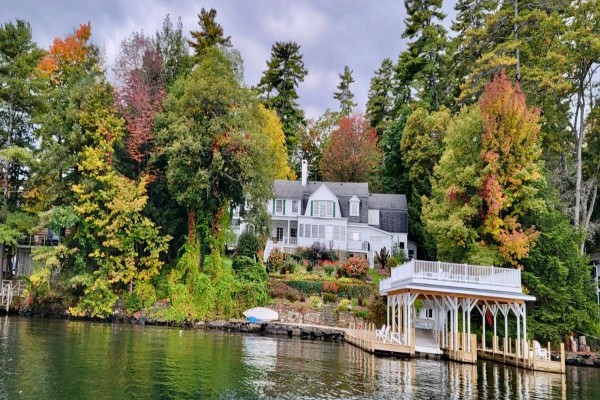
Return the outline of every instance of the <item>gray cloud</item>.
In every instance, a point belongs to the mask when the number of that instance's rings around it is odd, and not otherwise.
[[[400,38],[404,27],[405,10],[400,0],[366,1],[296,1],[266,0],[253,2],[240,0],[224,1],[205,1],[131,0],[127,1],[107,0],[103,1],[81,0],[38,0],[33,1],[0,0],[0,23],[20,18],[31,22],[35,40],[46,49],[56,37],[69,33],[81,23],[91,22],[93,40],[103,49],[109,71],[119,50],[121,40],[135,30],[153,35],[159,29],[166,14],[174,20],[181,16],[185,33],[197,28],[197,16],[201,7],[217,9],[219,22],[223,25],[226,34],[231,36],[234,47],[240,51],[245,61],[245,80],[248,85],[255,85],[261,77],[274,42],[292,40],[300,44],[309,75],[299,88],[300,102],[308,117],[317,117],[328,108],[336,109],[338,105],[332,97],[338,83],[338,75],[347,64],[352,70],[355,81],[352,87],[359,110],[364,111],[371,77],[384,58],[389,57],[395,60],[406,43]],[[452,4],[445,3],[445,10],[451,15]]]

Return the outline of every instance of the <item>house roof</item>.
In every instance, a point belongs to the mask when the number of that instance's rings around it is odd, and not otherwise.
[[[369,209],[398,209],[407,210],[407,203],[406,196],[401,194],[371,194],[369,197]]]
[[[286,198],[302,198],[304,192],[313,193],[324,183],[337,197],[348,196],[350,197],[354,195],[359,196],[369,196],[368,183],[364,182],[357,183],[351,182],[331,182],[311,181],[307,182],[306,188],[301,186],[301,181],[295,181],[275,180],[274,185],[274,192],[277,197]]]

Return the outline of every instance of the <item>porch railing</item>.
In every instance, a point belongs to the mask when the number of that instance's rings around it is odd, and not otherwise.
[[[423,278],[440,281],[467,283],[501,286],[516,289],[520,289],[521,285],[521,271],[517,269],[500,268],[491,266],[484,266],[464,264],[451,263],[436,261],[409,260],[410,261],[398,267],[392,269],[390,278],[380,281],[380,290],[386,290],[392,287],[393,282],[400,281],[411,278]]]

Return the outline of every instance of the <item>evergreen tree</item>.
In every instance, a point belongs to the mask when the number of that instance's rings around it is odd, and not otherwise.
[[[391,114],[393,106],[392,87],[393,89],[393,71],[394,67],[391,59],[387,58],[382,61],[380,68],[375,71],[375,76],[371,79],[366,110],[367,116],[370,124],[377,132],[380,138],[383,134],[389,121],[394,120]]]
[[[344,66],[344,72],[339,75],[340,79],[340,82],[337,87],[338,91],[334,93],[334,98],[340,102],[340,111],[343,116],[347,117],[352,113],[352,108],[356,106],[356,104],[353,100],[354,96],[350,89],[350,85],[354,82],[354,78],[352,76],[352,70],[350,70],[348,66]]]
[[[447,73],[446,68],[449,63],[447,33],[442,24],[445,15],[441,10],[442,0],[404,0],[408,18],[404,19],[406,27],[402,37],[410,39],[407,50],[400,57],[397,68],[397,84],[401,87],[407,84],[416,94],[415,100],[420,102],[427,107],[435,111],[442,105],[447,103],[447,91],[443,80]]]
[[[157,50],[163,60],[164,70],[164,77],[166,85],[169,86],[181,75],[185,75],[191,68],[191,58],[189,55],[189,48],[186,40],[183,34],[181,18],[178,19],[177,26],[174,27],[169,15],[164,18],[162,30],[156,33],[156,44]]]
[[[275,110],[282,122],[289,155],[293,152],[300,138],[300,129],[304,122],[304,113],[299,107],[297,101],[299,97],[296,90],[298,86],[304,79],[308,72],[304,65],[299,45],[293,42],[276,42],[271,48],[271,60],[267,62],[267,68],[258,85],[264,103],[267,108]]]
[[[17,244],[18,240],[24,236],[27,230],[33,228],[33,219],[26,213],[21,212],[24,201],[22,188],[27,185],[33,161],[32,152],[34,141],[34,126],[32,118],[42,105],[40,93],[41,83],[36,76],[35,69],[43,53],[32,40],[32,33],[29,24],[22,20],[16,20],[15,23],[10,22],[0,26],[0,171],[2,191],[2,200],[0,212],[0,280],[2,278],[7,265],[12,265],[4,260],[12,253],[6,250]]]
[[[207,49],[216,46],[231,47],[230,36],[225,37],[222,26],[215,21],[218,12],[214,9],[207,11],[203,8],[198,16],[199,20],[198,23],[200,27],[200,31],[191,31],[190,33],[193,39],[187,41],[195,53],[196,62],[204,55]]]

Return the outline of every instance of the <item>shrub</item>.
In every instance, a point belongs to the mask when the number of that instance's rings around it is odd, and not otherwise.
[[[239,273],[243,270],[254,265],[255,264],[254,260],[247,256],[242,256],[238,255],[233,258],[232,263],[232,267],[235,272]]]
[[[350,300],[346,299],[341,299],[337,307],[337,311],[340,312],[346,312],[350,310],[352,308]]]
[[[266,283],[268,280],[268,275],[265,268],[261,263],[253,263],[246,265],[240,272],[239,270],[238,276],[243,280],[247,282],[253,282]]]
[[[390,269],[399,265],[400,264],[400,260],[397,257],[391,256],[388,261],[387,264],[387,268]]]
[[[357,306],[353,311],[356,316],[365,320],[369,319],[369,310],[366,308],[359,306]]]
[[[336,283],[332,282],[324,282],[322,286],[322,291],[325,293],[338,293],[338,286]]]
[[[157,297],[155,287],[151,283],[144,281],[137,281],[134,288],[133,292],[138,298],[140,302],[142,310],[149,310],[154,304],[157,300]]]
[[[292,258],[290,257],[286,257],[284,262],[282,266],[279,270],[280,274],[284,274],[288,273],[292,274],[298,269],[298,265],[296,261]]]
[[[332,249],[328,249],[322,244],[318,242],[314,242],[310,247],[304,248],[300,248],[297,250],[297,254],[300,258],[308,261],[311,269],[315,267],[317,264],[321,264],[325,261],[329,261],[333,262],[338,260],[336,253]],[[311,270],[307,268],[307,270]]]
[[[318,281],[298,280],[293,281],[288,281],[288,285],[308,295],[320,295],[323,290],[323,282]]]
[[[252,258],[256,255],[259,249],[259,244],[258,239],[255,235],[248,231],[246,231],[239,236],[236,250],[236,254],[242,256],[246,256]]]
[[[376,287],[372,285],[362,284],[343,284],[339,283],[338,286],[338,296],[350,299],[355,298],[361,299],[362,298],[368,298],[373,293],[377,291]]]
[[[300,291],[290,286],[283,282],[273,279],[269,279],[269,293],[272,298],[281,298],[286,299],[293,302],[297,301],[304,297]]]
[[[323,293],[323,299],[325,303],[332,303],[337,301],[337,296],[333,293]]]
[[[269,273],[272,272],[280,271],[283,266],[284,260],[284,255],[279,249],[275,248],[273,249],[272,249],[269,255],[267,262],[267,270]]]
[[[327,260],[322,263],[322,265],[323,269],[328,276],[332,276],[333,272],[335,271],[339,264],[336,262],[335,262]]]
[[[336,269],[336,277],[339,279],[348,277],[348,272],[344,266],[338,266]]]
[[[311,309],[316,310],[321,308],[322,306],[322,302],[320,297],[316,296],[311,296],[309,299],[309,305]]]
[[[379,264],[382,269],[386,269],[388,267],[388,263],[390,256],[390,254],[385,246],[378,252],[375,252],[375,262]]]
[[[376,272],[378,276],[383,276],[387,277],[390,276],[390,273],[388,269],[384,268],[378,268]]]
[[[379,294],[380,293],[375,293],[369,298],[368,307],[367,307],[370,320],[378,326],[386,322],[387,318],[387,307],[386,303],[383,299]]]
[[[344,267],[350,277],[360,278],[364,278],[367,274],[369,270],[369,266],[368,262],[365,258],[361,257],[351,257],[344,263]]]

